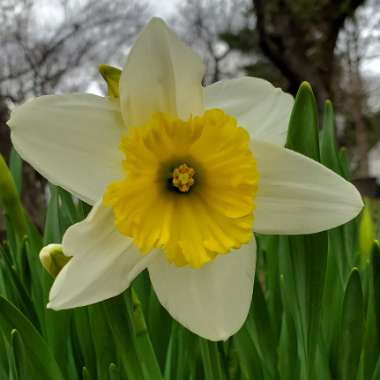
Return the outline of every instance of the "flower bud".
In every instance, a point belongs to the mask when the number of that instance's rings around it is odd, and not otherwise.
[[[43,267],[51,276],[55,278],[61,270],[71,258],[71,257],[64,255],[61,244],[49,244],[43,248],[40,252],[39,256]]]
[[[119,82],[121,74],[121,70],[112,66],[102,64],[100,65],[99,66],[99,71],[102,76],[106,82],[107,84],[108,92],[108,96],[112,97],[113,98],[119,98]]]

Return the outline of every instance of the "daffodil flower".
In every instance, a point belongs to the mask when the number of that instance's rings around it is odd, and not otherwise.
[[[121,75],[118,99],[87,94],[43,96],[28,102],[13,111],[10,122],[12,141],[19,154],[49,180],[94,206],[88,217],[67,230],[62,241],[64,254],[73,257],[59,273],[51,289],[49,307],[55,309],[71,308],[97,302],[122,293],[140,272],[147,268],[154,289],[161,303],[173,317],[193,332],[212,340],[226,339],[240,329],[246,318],[252,297],[256,257],[256,247],[253,232],[269,234],[308,234],[332,228],[344,223],[356,216],[362,207],[361,197],[352,185],[320,164],[283,147],[293,101],[291,97],[262,79],[246,78],[222,81],[206,87],[201,86],[204,68],[198,56],[180,42],[160,19],[153,19],[141,33],[132,49]]]

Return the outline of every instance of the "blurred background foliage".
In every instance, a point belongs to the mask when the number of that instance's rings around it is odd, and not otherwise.
[[[321,121],[324,101],[329,98],[335,106],[335,121],[338,145],[346,146],[350,172],[363,194],[376,198],[380,190],[375,181],[380,175],[380,0],[183,0],[156,2],[152,0],[50,0],[1,0],[0,6],[0,151],[9,163],[10,149],[9,133],[6,123],[11,108],[31,97],[46,94],[77,91],[90,91],[101,94],[106,90],[97,72],[98,63],[112,64],[120,67],[124,64],[126,55],[136,35],[151,16],[166,9],[165,17],[178,34],[201,55],[207,67],[204,83],[208,84],[225,78],[247,75],[263,77],[294,95],[303,79],[310,82],[315,92]],[[46,182],[28,166],[24,164],[23,173],[25,185],[22,196],[23,201],[35,224],[41,229],[44,221],[44,210],[47,203]]]

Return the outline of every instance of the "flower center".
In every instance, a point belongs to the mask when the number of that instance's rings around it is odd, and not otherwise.
[[[259,175],[253,153],[250,148],[250,138],[248,133],[238,126],[234,118],[217,109],[211,109],[201,115],[182,120],[171,115],[160,113],[155,114],[143,125],[130,128],[127,135],[122,138],[120,147],[125,156],[122,165],[126,175],[118,181],[109,184],[103,197],[104,205],[112,207],[115,225],[119,232],[133,239],[134,243],[143,254],[157,248],[162,249],[168,261],[178,266],[188,265],[194,268],[199,268],[219,255],[228,253],[249,242],[252,236],[253,213]]]
[[[180,192],[189,192],[189,191],[191,187],[194,183],[194,177],[195,171],[192,167],[186,166],[188,165],[184,163],[179,166],[173,170],[172,177],[172,183],[174,187],[178,188]]]

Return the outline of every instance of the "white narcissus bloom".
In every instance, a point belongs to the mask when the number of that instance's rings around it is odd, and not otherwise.
[[[180,42],[161,20],[153,19],[143,30],[131,51],[121,76],[118,99],[81,94],[40,97],[14,109],[9,123],[13,144],[21,156],[52,182],[64,188],[94,206],[86,220],[69,227],[63,238],[63,252],[72,258],[59,273],[51,289],[49,307],[55,309],[71,308],[97,302],[121,293],[141,271],[147,268],[155,291],[160,301],[173,317],[193,332],[212,340],[226,339],[240,329],[246,318],[252,297],[256,257],[255,240],[252,231],[273,234],[306,234],[333,228],[354,218],[362,208],[361,197],[352,185],[320,164],[283,147],[293,101],[291,97],[263,80],[251,78],[223,81],[204,88],[201,84],[204,68],[198,56]]]

